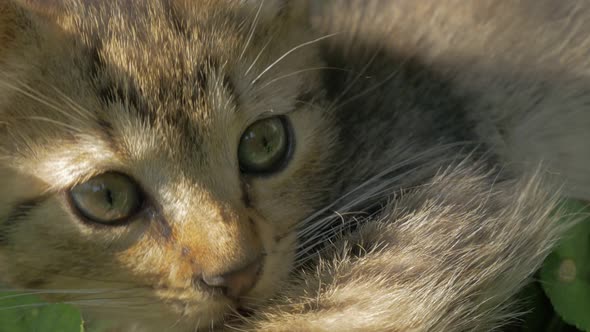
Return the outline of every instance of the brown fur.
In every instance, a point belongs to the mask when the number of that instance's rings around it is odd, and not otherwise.
[[[510,316],[508,300],[525,282],[530,272],[536,269],[559,232],[554,227],[555,219],[549,215],[553,208],[554,197],[547,196],[534,178],[517,183],[508,182],[491,189],[484,174],[474,170],[458,168],[444,171],[420,192],[413,193],[401,198],[355,234],[345,237],[331,246],[330,252],[319,258],[314,269],[302,273],[274,304],[249,321],[255,331],[487,331],[501,327]],[[504,186],[520,189],[508,195]],[[547,204],[544,209],[537,209],[539,203]],[[499,206],[509,206],[506,210],[498,209]]]
[[[583,46],[576,48],[589,26],[579,18],[590,9],[583,1],[555,12],[556,0],[465,3],[453,0],[357,2],[353,0],[307,1],[136,0],[100,1],[65,0],[52,2],[11,0],[0,4],[0,274],[3,282],[22,289],[60,290],[46,298],[78,303],[89,321],[110,316],[122,330],[155,331],[191,331],[210,327],[252,331],[440,331],[491,330],[507,322],[512,297],[542,262],[561,232],[554,210],[561,185],[566,195],[590,199],[589,155],[583,145],[590,137],[585,72],[588,65]],[[130,222],[117,228],[88,223],[73,211],[66,193],[74,186],[108,170],[130,175],[149,197],[147,206]],[[294,130],[295,149],[289,164],[278,173],[263,177],[241,173],[235,154],[243,131],[258,119],[280,114],[287,116]],[[217,275],[234,270],[262,254],[265,262],[254,289],[238,300],[215,295],[194,281],[203,275]],[[537,16],[525,16],[527,4],[538,9]],[[548,52],[564,37],[558,52]],[[247,318],[235,310],[252,311]]]

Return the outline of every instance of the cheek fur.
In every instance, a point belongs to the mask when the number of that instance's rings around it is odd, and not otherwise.
[[[267,177],[251,177],[248,182],[251,190],[251,198],[253,206],[268,220],[280,230],[292,227],[316,209],[327,202],[322,193],[331,182],[330,167],[334,149],[335,141],[335,131],[326,117],[313,109],[305,109],[293,112],[289,115],[294,137],[294,151],[288,165],[282,171]]]
[[[59,21],[55,40],[69,39],[74,34],[76,42],[58,51],[46,40],[33,55],[49,61],[40,79],[63,92],[64,98],[51,101],[73,107],[65,109],[80,118],[19,96],[18,103],[9,107],[18,110],[14,118],[0,118],[0,127],[6,120],[17,125],[16,115],[47,117],[45,122],[21,124],[13,129],[16,150],[26,150],[35,162],[20,159],[29,174],[18,177],[0,170],[0,267],[3,279],[18,287],[57,289],[135,289],[123,294],[144,299],[130,304],[144,307],[160,321],[170,321],[168,327],[184,315],[194,328],[197,321],[217,320],[230,304],[216,299],[194,285],[195,276],[206,270],[221,272],[234,261],[244,261],[262,246],[268,258],[251,297],[260,300],[272,296],[291,271],[297,242],[294,226],[325,202],[322,193],[331,181],[323,164],[330,164],[335,132],[318,107],[294,106],[298,96],[319,85],[315,72],[302,75],[290,75],[298,71],[321,67],[311,46],[296,56],[288,56],[259,80],[259,86],[226,85],[223,68],[234,68],[233,76],[243,75],[247,68],[235,74],[240,65],[221,66],[242,51],[249,34],[241,37],[233,22],[216,34],[224,39],[240,40],[238,50],[223,44],[217,50],[186,37],[191,34],[188,17],[178,17],[176,30],[159,25],[169,19],[133,18],[139,29],[149,29],[145,43],[126,47],[129,27],[123,14],[109,29],[97,23],[98,19],[80,19],[80,13],[66,13]],[[46,194],[63,190],[89,176],[114,169],[133,175],[155,197],[163,211],[173,209],[175,213],[164,213],[168,225],[152,218],[139,218],[127,226],[114,229],[95,227],[80,222],[56,194]],[[233,112],[241,111],[250,120],[256,112],[269,110],[288,115],[292,122],[297,148],[289,166],[276,176],[249,181],[250,205],[243,202],[232,137],[241,125]],[[286,20],[290,26],[304,26],[304,9],[286,0],[245,1],[249,15],[260,11],[254,38],[260,33],[270,38],[277,23]],[[253,67],[248,78],[240,80],[249,84],[269,65],[294,47],[313,39],[305,29],[284,29],[287,35],[276,39],[254,66],[253,61],[261,52],[255,47],[247,48],[244,56]],[[112,38],[94,46],[94,33],[111,29]],[[206,204],[233,206],[235,214],[217,207],[206,209]],[[162,31],[174,47],[162,47]],[[122,316],[136,317],[130,305]],[[0,38],[7,29],[0,16]],[[93,59],[80,61],[88,52],[91,48]],[[53,299],[69,300],[72,294],[64,294]],[[185,87],[196,82],[199,93]],[[228,14],[215,5],[215,15]],[[1,233],[7,219],[11,231]],[[164,49],[187,51],[179,55]],[[0,97],[9,94],[0,85]],[[76,26],[78,21],[88,22],[89,26]],[[213,195],[202,201],[205,191]],[[0,58],[7,51],[0,46]],[[207,155],[207,146],[216,146]],[[263,47],[267,40],[255,42]]]

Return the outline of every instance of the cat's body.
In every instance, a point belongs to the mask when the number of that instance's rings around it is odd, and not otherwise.
[[[589,96],[586,77],[590,62],[587,58],[590,5],[582,1],[503,1],[408,0],[299,2],[295,1],[118,1],[114,3],[75,0],[66,4],[34,1],[0,3],[0,153],[0,270],[3,281],[24,289],[60,289],[54,299],[78,302],[90,320],[112,315],[124,329],[186,331],[224,325],[241,330],[272,331],[439,331],[490,330],[514,312],[505,310],[509,300],[538,267],[561,232],[552,214],[559,193],[582,199],[590,199],[590,112],[585,109]],[[115,226],[93,223],[75,209],[70,192],[97,176],[114,171],[129,176],[141,189],[144,202],[132,219]],[[254,122],[278,116],[288,121],[293,142],[282,166],[264,174],[247,172],[236,156],[244,134]],[[231,317],[232,308],[252,311],[247,318]],[[228,279],[223,293],[210,285]],[[259,266],[252,285],[249,266]]]

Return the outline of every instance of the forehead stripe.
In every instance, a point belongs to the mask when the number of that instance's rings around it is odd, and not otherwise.
[[[0,245],[4,245],[9,241],[10,235],[19,222],[23,221],[30,215],[32,211],[45,201],[48,198],[45,196],[41,196],[39,197],[25,200],[15,204],[6,217],[0,219]]]

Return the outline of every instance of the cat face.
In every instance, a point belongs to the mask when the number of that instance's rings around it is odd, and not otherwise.
[[[322,105],[321,85],[316,69],[322,66],[317,54],[317,37],[307,30],[304,2],[258,1],[80,1],[3,3],[0,8],[0,273],[4,282],[19,288],[61,290],[49,298],[77,302],[88,315],[105,314],[118,320],[147,323],[151,328],[189,330],[217,322],[232,309],[253,305],[271,296],[287,277],[294,263],[297,224],[326,201],[335,131]]]

